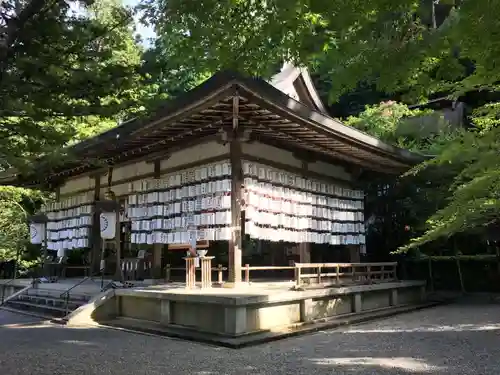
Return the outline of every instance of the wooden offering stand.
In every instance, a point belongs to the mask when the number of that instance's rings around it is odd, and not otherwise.
[[[170,244],[168,247],[169,250],[178,250],[185,251],[190,253],[190,255],[183,258],[186,262],[186,289],[193,289],[196,285],[196,274],[195,259],[199,258],[201,261],[201,268],[202,288],[209,288],[212,286],[211,275],[211,264],[213,257],[199,257],[196,252],[197,249],[206,249],[209,247],[209,243],[208,239],[203,241],[197,241],[196,249],[193,249],[190,244]]]

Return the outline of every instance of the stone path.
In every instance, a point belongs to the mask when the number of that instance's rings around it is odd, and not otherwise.
[[[459,374],[500,375],[500,305],[477,305],[449,305],[402,315],[383,320],[337,330],[326,331],[239,350],[215,347],[184,341],[98,328],[77,329],[57,326],[41,322],[34,318],[14,314],[0,310],[0,373],[11,375],[35,374],[40,375],[59,374],[63,375],[98,374],[162,375],[271,374],[305,374],[403,375],[410,374]]]

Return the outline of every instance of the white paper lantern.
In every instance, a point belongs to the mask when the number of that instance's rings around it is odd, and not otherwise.
[[[64,257],[65,253],[65,249],[58,249],[57,252],[57,257]]]
[[[115,238],[116,230],[116,213],[114,212],[105,212],[100,214],[100,228],[101,238],[106,239],[113,239]]]
[[[42,244],[45,238],[45,225],[42,223],[31,223],[30,226],[30,239],[32,244]]]

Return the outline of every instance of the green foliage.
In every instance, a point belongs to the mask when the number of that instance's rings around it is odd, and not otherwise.
[[[0,47],[1,62],[0,67],[0,159],[2,167],[29,168],[32,159],[51,152],[76,139],[105,130],[122,118],[141,111],[142,101],[148,98],[144,91],[155,94],[155,88],[143,87],[143,77],[139,74],[142,50],[134,40],[132,12],[115,0],[77,1],[60,2],[54,1],[29,0],[24,2],[8,1],[1,3],[5,11],[0,25],[5,35],[4,43]],[[81,6],[78,13],[70,11],[77,5]]]
[[[207,0],[192,2],[177,0],[150,0],[145,2],[150,20],[156,25],[157,33],[175,39],[175,54],[190,63],[194,62],[211,70],[229,67],[264,76],[272,74],[273,68],[286,60],[310,66],[322,65],[322,71],[328,71],[335,79],[330,91],[332,101],[355,88],[359,82],[370,82],[383,92],[398,92],[406,90],[413,99],[423,99],[433,92],[442,91],[459,93],[481,88],[491,88],[498,80],[498,70],[494,63],[500,49],[496,36],[499,26],[497,21],[500,9],[498,0],[440,2],[407,0],[399,1],[373,0],[368,1],[272,0],[243,0],[229,1]],[[432,18],[432,7],[438,15],[438,19]]]
[[[429,216],[436,212],[437,208],[443,206],[450,185],[457,172],[449,168],[443,169],[434,167],[417,174],[411,174],[403,178],[391,176],[381,176],[377,174],[367,174],[363,184],[366,194],[365,206],[367,216],[376,219],[370,227],[369,238],[372,249],[379,248],[385,252],[393,251],[406,244],[413,237],[425,233],[422,225]],[[429,111],[411,110],[405,105],[397,102],[390,101],[373,106],[368,106],[357,116],[351,116],[346,120],[346,124],[357,128],[394,145],[427,154],[439,154],[464,131],[454,130],[449,126],[436,126],[432,129],[424,128],[425,121],[419,121],[430,115]]]
[[[8,187],[0,187],[0,260],[16,259],[18,253],[26,255],[26,249],[30,247],[29,242],[27,220],[27,216],[34,213],[44,199],[44,195],[40,192],[27,189]]]
[[[331,102],[363,85],[381,92],[396,94],[400,100],[413,103],[422,102],[435,95],[459,96],[479,91],[483,97],[498,93],[500,44],[497,36],[500,31],[500,0],[431,1],[341,0],[324,1],[316,0],[207,0],[192,2],[177,0],[149,0],[144,2],[148,17],[161,37],[170,41],[171,56],[182,58],[185,63],[196,65],[203,71],[230,68],[267,77],[285,60],[311,67],[321,75]],[[426,235],[421,232],[404,233],[405,241],[412,235],[419,238],[413,245],[448,237],[458,232],[481,229],[483,225],[497,220],[498,204],[497,140],[498,104],[483,103],[470,117],[480,131],[460,135],[448,130],[440,134],[403,134],[399,132],[400,118],[410,115],[407,108],[392,105],[387,116],[388,107],[371,107],[348,123],[397,145],[438,155],[436,160],[418,168],[419,173],[387,184],[397,184],[398,189],[388,189],[386,209],[400,209],[399,226],[406,222],[407,214],[416,224],[428,218]],[[418,209],[408,207],[421,203]],[[393,235],[388,228],[385,237]],[[398,203],[398,207],[391,205],[390,200]],[[386,219],[392,214],[387,210]],[[406,200],[402,192],[408,193]]]
[[[428,115],[430,111],[414,110],[410,110],[406,105],[392,101],[388,101],[378,105],[366,106],[365,110],[357,116],[350,116],[345,122],[345,124],[356,128],[387,142],[402,148],[418,151],[424,151],[430,144],[427,138],[434,138],[436,134],[421,134],[419,123],[408,132],[403,133],[401,129],[405,126],[405,122],[410,118],[414,119],[423,116]]]
[[[498,152],[500,145],[500,128],[494,127],[484,131],[470,132],[464,134],[453,142],[436,158],[417,168],[414,172],[423,173],[428,169],[437,168],[441,170],[453,169],[457,172],[448,190],[449,195],[445,206],[430,217],[427,221],[428,230],[423,235],[418,237],[402,249],[415,247],[442,237],[449,237],[457,233],[466,232],[484,232],[487,225],[499,223],[500,215],[500,172],[498,168],[500,161],[500,156]]]
[[[75,1],[61,2],[56,0],[3,1],[0,22],[0,30],[5,37],[0,45],[0,168],[7,168],[13,166],[22,172],[26,170],[33,172],[33,160],[43,156],[48,164],[55,164],[69,157],[61,148],[102,132],[114,126],[119,122],[132,116],[140,116],[147,112],[150,103],[163,96],[159,93],[159,85],[147,81],[147,75],[141,71],[143,50],[133,37],[134,27],[131,11],[116,0]],[[14,258],[19,250],[28,259],[38,254],[29,254],[33,247],[28,244],[26,216],[34,212],[44,196],[39,192],[2,186],[0,190],[0,259]],[[78,6],[78,12],[72,12]]]

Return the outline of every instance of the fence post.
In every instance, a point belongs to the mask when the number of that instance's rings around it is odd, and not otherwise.
[[[249,283],[250,275],[249,276],[250,271],[249,266],[250,268],[249,264],[245,264],[245,282],[248,283]]]
[[[355,265],[353,264],[351,264],[352,272],[352,282],[356,283],[354,282],[356,281],[355,274]]]
[[[165,268],[166,273],[165,274],[165,279],[167,283],[171,281],[171,271],[170,267],[171,268],[170,264],[167,264]]]
[[[318,284],[321,284],[321,267],[319,267],[317,268],[318,272],[317,279]]]
[[[369,265],[367,266],[367,270],[368,280],[369,284],[372,284],[371,266]]]
[[[218,283],[221,284],[223,283],[223,268],[222,264],[219,264],[218,267]]]
[[[295,283],[296,287],[300,287],[301,281],[301,269],[299,264],[295,263],[295,272],[294,270],[295,276]]]
[[[336,266],[336,284],[339,285],[340,285],[340,267],[338,263]]]

